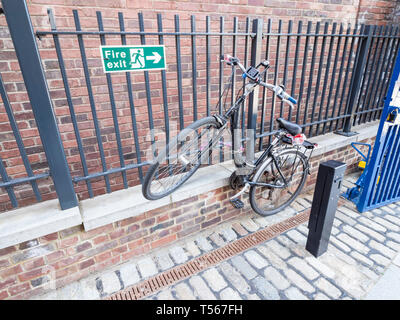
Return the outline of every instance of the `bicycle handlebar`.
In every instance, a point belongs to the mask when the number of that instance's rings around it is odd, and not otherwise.
[[[297,104],[297,100],[292,97],[287,93],[284,90],[281,86],[277,86],[261,81],[261,77],[262,73],[261,73],[255,82],[275,92],[278,97],[284,102],[289,104],[291,108],[295,107],[292,105]],[[252,78],[247,72],[247,71],[244,66],[240,63],[239,59],[226,54],[226,55],[223,56],[223,60],[229,65],[233,65],[239,67],[243,73],[243,78],[249,77],[251,80]],[[267,61],[262,61],[257,67],[261,65],[265,68],[263,72],[267,70],[269,66],[269,62]]]

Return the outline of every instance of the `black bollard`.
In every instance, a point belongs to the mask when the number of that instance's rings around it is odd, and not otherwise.
[[[320,164],[318,172],[308,226],[309,231],[306,246],[306,250],[317,257],[324,253],[327,249],[327,248],[335,214],[340,193],[341,182],[342,182],[346,168],[346,163],[330,160]]]

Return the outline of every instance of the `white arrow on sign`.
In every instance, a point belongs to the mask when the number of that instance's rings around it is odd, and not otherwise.
[[[154,60],[153,63],[155,64],[159,62],[162,58],[157,52],[151,52],[154,54],[151,56],[146,56],[146,60]]]

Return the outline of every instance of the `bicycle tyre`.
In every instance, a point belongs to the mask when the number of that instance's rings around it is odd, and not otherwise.
[[[149,200],[155,200],[160,199],[174,192],[195,173],[201,164],[201,160],[194,164],[194,165],[188,172],[183,172],[181,177],[174,183],[163,191],[159,193],[152,191],[151,185],[157,180],[156,174],[160,166],[166,158],[167,150],[174,150],[174,148],[181,144],[188,138],[190,134],[197,130],[199,130],[203,127],[207,129],[211,127],[218,131],[219,125],[214,117],[210,116],[196,121],[181,131],[179,133],[160,154],[155,161],[150,167],[145,177],[142,187],[142,192],[145,198]],[[206,153],[209,148],[209,145],[201,150],[202,154]]]
[[[286,155],[290,155],[295,156],[295,162],[297,158],[298,158],[302,165],[300,181],[296,189],[290,197],[285,202],[278,206],[274,208],[270,209],[266,209],[260,208],[260,204],[256,201],[257,192],[260,192],[260,188],[266,188],[263,190],[268,190],[268,192],[275,192],[279,188],[270,188],[262,186],[256,185],[251,185],[249,196],[250,204],[253,210],[258,214],[262,216],[267,216],[275,214],[279,212],[284,209],[292,203],[300,193],[304,186],[307,178],[308,170],[308,161],[304,154],[295,149],[284,149],[277,154],[276,157],[281,157]],[[257,170],[252,180],[254,182],[258,182],[262,176],[264,172],[270,168],[269,170],[273,171],[275,165],[272,158],[268,157],[260,166]],[[283,188],[280,190],[284,190],[289,188]]]

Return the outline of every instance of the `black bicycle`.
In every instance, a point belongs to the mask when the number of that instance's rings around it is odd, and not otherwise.
[[[244,205],[240,199],[241,195],[249,190],[249,198],[252,209],[257,213],[263,216],[272,215],[282,210],[290,204],[300,193],[305,184],[309,168],[309,159],[315,144],[306,141],[300,126],[282,118],[277,119],[279,128],[274,135],[274,138],[257,159],[251,163],[244,158],[241,135],[240,117],[243,103],[256,86],[261,85],[275,92],[276,96],[292,108],[298,102],[284,91],[284,87],[272,85],[262,81],[263,75],[269,67],[269,61],[263,61],[255,67],[250,66],[247,71],[237,58],[225,54],[224,61],[229,65],[241,68],[243,78],[248,80],[241,89],[242,93],[237,95],[237,99],[223,115],[216,114],[196,121],[181,131],[158,155],[146,174],[142,189],[144,197],[150,200],[156,200],[171,194],[185,182],[203,165],[208,165],[213,152],[218,154],[222,144],[221,139],[230,122],[230,134],[232,138],[232,149],[234,162],[237,169],[230,177],[230,186],[234,189],[239,190],[230,200],[233,206],[241,209]],[[311,150],[310,154],[306,156],[307,150]],[[265,69],[260,72],[261,65]]]

